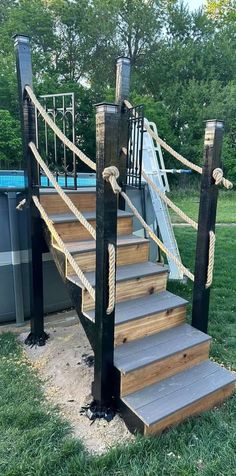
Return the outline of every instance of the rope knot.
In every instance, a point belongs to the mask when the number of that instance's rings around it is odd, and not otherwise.
[[[223,176],[223,170],[220,168],[215,168],[213,171],[212,175],[215,181],[215,185],[219,185],[222,183],[225,188],[229,189],[233,188],[233,184]]]
[[[215,181],[216,186],[217,185],[221,184],[223,177],[223,170],[220,168],[215,168],[213,171],[213,177]]]
[[[121,188],[117,182],[117,180],[120,174],[118,168],[114,166],[109,166],[111,167],[106,167],[103,171],[102,175],[104,180],[110,183],[114,193],[117,194],[121,192]]]

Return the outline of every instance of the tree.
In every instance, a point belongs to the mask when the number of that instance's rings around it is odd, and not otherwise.
[[[236,17],[236,1],[234,0],[207,0],[206,10],[209,16],[210,16],[214,19],[220,19],[224,21],[226,20],[235,21]]]
[[[21,160],[22,154],[22,148],[20,134],[20,126],[19,122],[14,119],[8,111],[4,110],[0,110],[0,158],[1,168],[5,167],[7,168],[18,167]]]

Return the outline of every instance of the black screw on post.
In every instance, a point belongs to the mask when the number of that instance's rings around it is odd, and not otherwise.
[[[199,209],[198,226],[195,268],[195,278],[193,292],[192,325],[203,332],[207,332],[209,310],[210,288],[206,288],[209,252],[209,231],[215,232],[216,212],[217,208],[218,188],[212,176],[213,170],[221,166],[221,154],[223,139],[224,126],[222,121],[214,120],[210,120],[206,122],[204,145],[204,156],[203,171],[201,183],[200,202]]]
[[[14,43],[15,47],[20,108],[23,149],[24,167],[25,183],[27,190],[27,217],[29,244],[29,248],[31,251],[31,259],[29,264],[30,284],[30,301],[31,331],[25,342],[28,345],[44,345],[48,336],[44,331],[43,296],[43,279],[42,256],[42,251],[44,243],[43,239],[42,226],[40,215],[32,200],[33,195],[39,196],[39,170],[35,159],[28,145],[30,141],[36,142],[35,119],[35,110],[34,106],[30,101],[25,91],[25,86],[28,85],[32,88],[32,69],[30,45],[30,40],[28,36],[18,34],[14,36]]]
[[[124,57],[119,57],[116,62],[116,102],[120,107],[120,114],[119,137],[119,172],[120,170],[119,184],[125,192],[126,181],[127,161],[127,156],[124,152],[124,149],[127,149],[128,139],[128,114],[127,110],[124,106],[124,100],[129,98],[130,85],[131,63],[130,58]],[[119,208],[123,210],[125,209],[125,203],[124,199],[120,195],[119,200]]]
[[[88,415],[91,419],[104,417],[108,420],[112,418],[114,414],[113,406],[114,388],[114,369],[113,365],[114,345],[114,333],[115,311],[108,315],[106,312],[108,304],[109,292],[108,280],[109,276],[109,265],[108,244],[113,244],[116,249],[117,229],[117,198],[112,189],[110,183],[104,181],[102,174],[105,167],[113,165],[118,166],[118,139],[119,117],[119,106],[112,104],[103,103],[96,106],[96,143],[97,183],[96,214],[96,276],[95,349],[94,379],[92,393],[93,393],[94,401],[90,408]]]

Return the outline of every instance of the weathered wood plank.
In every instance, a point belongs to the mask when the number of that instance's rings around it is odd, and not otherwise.
[[[84,190],[75,191],[73,192],[71,191],[67,193],[68,196],[77,207],[81,211],[89,211],[95,210],[96,206],[96,193],[94,188],[94,191],[88,190],[82,189]],[[40,201],[42,205],[49,214],[66,213],[68,212],[68,207],[62,198],[57,194],[59,193],[43,192],[41,189],[40,194]]]
[[[116,302],[119,302],[123,300],[132,299],[135,297],[140,297],[154,293],[162,291],[166,288],[167,277],[167,273],[145,275],[138,278],[134,276],[123,280],[117,281],[116,290]],[[85,289],[83,292],[83,311],[89,310],[94,308],[94,303],[88,292]]]
[[[156,423],[150,426],[145,426],[144,434],[154,434],[160,432],[169,427],[175,425],[189,417],[197,415],[212,408],[217,405],[221,403],[230,396],[231,396],[235,389],[235,384],[233,383],[227,385],[220,389],[215,391],[208,395],[204,396],[194,403],[185,407],[185,408],[178,411]]]
[[[151,295],[147,297],[143,297],[138,299],[134,299],[131,301],[126,301],[119,303],[116,307],[116,325],[128,322],[139,318],[144,317],[150,316],[154,314],[182,306],[187,305],[187,301],[178,296],[173,294],[168,291],[163,291],[163,292],[156,294]],[[93,320],[95,311],[93,309],[90,313],[90,316]]]
[[[116,349],[115,354],[115,364],[118,369],[124,373],[129,372],[145,364],[145,362],[162,359],[169,355],[179,351],[181,349],[207,341],[211,339],[208,335],[201,332],[187,324],[182,325],[166,330],[151,336],[145,337],[136,341],[128,343]]]
[[[139,408],[138,411],[140,417],[148,426],[160,420],[195,402],[201,398],[235,381],[235,376],[230,372],[218,366],[214,372],[203,376],[197,380],[183,387],[178,388],[175,392],[167,394],[156,400]]]
[[[149,244],[146,242],[133,242],[129,244],[123,246],[119,246],[119,236],[118,236],[117,259],[117,266],[121,266],[125,264],[131,264],[143,262],[143,263],[148,260],[149,248]],[[95,250],[91,250],[93,251],[89,251],[75,254],[74,257],[76,261],[79,265],[83,271],[89,272],[95,270]],[[73,275],[74,273],[73,269],[69,266],[67,271],[68,275]]]
[[[116,325],[115,330],[115,346],[116,346],[148,336],[182,324],[185,322],[186,310],[185,306],[174,308],[162,312],[133,320],[122,324]]]
[[[51,215],[50,218],[54,221],[56,230],[62,238],[64,242],[68,242],[79,240],[88,240],[91,238],[91,234],[89,232],[79,221],[75,219],[74,215],[60,214],[58,218],[56,215]],[[117,233],[120,235],[128,235],[132,233],[133,227],[132,217],[123,215],[119,216],[118,214],[117,225]],[[94,228],[96,228],[96,219],[93,213],[82,213],[85,217]]]
[[[125,374],[121,374],[121,396],[123,396],[145,387],[154,383],[155,382],[163,380],[175,374],[193,366],[203,361],[208,359],[209,353],[209,341],[207,341],[189,348],[184,349],[161,360],[155,361],[146,366],[137,369],[131,372]]]
[[[215,372],[219,370],[219,365],[215,363],[210,360],[207,360],[191,368],[170,377],[160,382],[156,382],[153,384],[143,389],[130,394],[123,398],[124,403],[128,405],[132,410],[136,412],[140,408],[154,402],[158,405],[158,400],[167,396],[173,393],[190,385],[204,377],[210,375]]]

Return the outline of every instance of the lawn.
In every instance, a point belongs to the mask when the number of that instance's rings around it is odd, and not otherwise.
[[[221,190],[219,194],[218,206],[217,211],[217,223],[236,223],[236,193],[234,190],[228,191]],[[178,190],[173,192],[168,195],[174,202],[177,206],[193,219],[197,221],[198,217],[199,199],[199,192],[192,191],[190,192],[188,188],[187,191],[183,190],[182,192]],[[183,220],[171,210],[171,214],[172,222],[175,223],[183,222]],[[191,199],[189,198],[191,193]]]
[[[0,336],[0,476],[7,476],[144,476],[236,476],[236,414],[235,409],[236,397],[232,398],[219,408],[206,413],[199,418],[193,418],[158,437],[150,438],[137,437],[135,443],[122,446],[112,450],[104,456],[94,457],[86,453],[80,441],[73,439],[68,424],[59,417],[57,410],[45,401],[40,379],[25,359],[20,346],[11,333]],[[236,227],[218,227],[217,238],[215,275],[211,296],[211,303],[209,333],[213,336],[212,357],[229,368],[236,368],[236,323],[235,319],[236,307],[236,269],[235,265],[236,245]],[[176,233],[184,263],[192,269],[194,260],[195,232],[188,228],[176,228]],[[191,297],[191,284],[186,285],[169,283],[169,289],[186,297]]]

